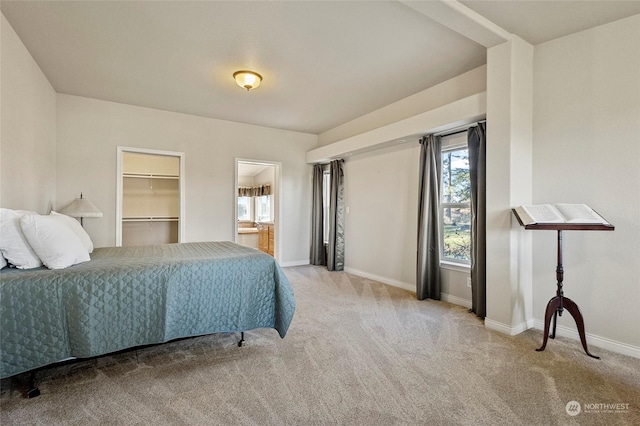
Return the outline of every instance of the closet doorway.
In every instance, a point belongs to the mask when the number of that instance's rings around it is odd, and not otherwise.
[[[247,159],[236,159],[235,166],[235,185],[234,192],[235,196],[234,233],[236,243],[263,251],[279,259],[281,254],[281,244],[280,231],[282,227],[280,211],[280,199],[281,163]]]
[[[118,147],[117,170],[116,246],[133,246],[184,242],[184,153],[124,147]]]

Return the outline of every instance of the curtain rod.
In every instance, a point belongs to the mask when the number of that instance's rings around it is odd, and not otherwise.
[[[434,136],[450,136],[461,133],[465,132],[471,127],[475,126],[480,123],[486,123],[486,119],[482,119],[484,120],[479,120],[474,123],[472,123],[461,126],[443,131],[442,132],[434,133]]]

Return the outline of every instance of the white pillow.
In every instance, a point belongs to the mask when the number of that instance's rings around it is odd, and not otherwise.
[[[0,269],[1,269],[7,266],[8,264],[5,258],[0,253]]]
[[[49,269],[62,269],[72,265],[88,261],[91,259],[87,250],[64,218],[59,215],[24,215],[20,221],[23,232],[27,240],[35,252]]]
[[[53,211],[51,211],[51,215],[62,217],[66,222],[72,229],[74,233],[78,236],[84,247],[87,249],[88,253],[92,253],[94,248],[92,241],[90,237],[79,222],[79,221],[69,216]]]
[[[27,211],[0,208],[0,251],[5,259],[19,269],[27,269],[36,268],[42,266],[42,262],[30,245],[23,234],[20,224],[21,217],[28,215],[36,215],[36,213]]]

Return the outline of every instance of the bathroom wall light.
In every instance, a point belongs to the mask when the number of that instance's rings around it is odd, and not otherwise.
[[[262,80],[262,76],[256,72],[245,70],[242,70],[234,72],[233,76],[237,84],[248,91],[256,88],[260,86]]]

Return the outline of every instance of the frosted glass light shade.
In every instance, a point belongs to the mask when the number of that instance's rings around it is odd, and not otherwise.
[[[103,213],[90,201],[81,197],[82,198],[77,198],[70,204],[58,212],[69,216],[78,218],[93,217],[103,217]]]
[[[234,73],[233,76],[237,84],[248,91],[255,88],[259,87],[261,83],[262,77],[261,75],[252,71],[242,70]]]

